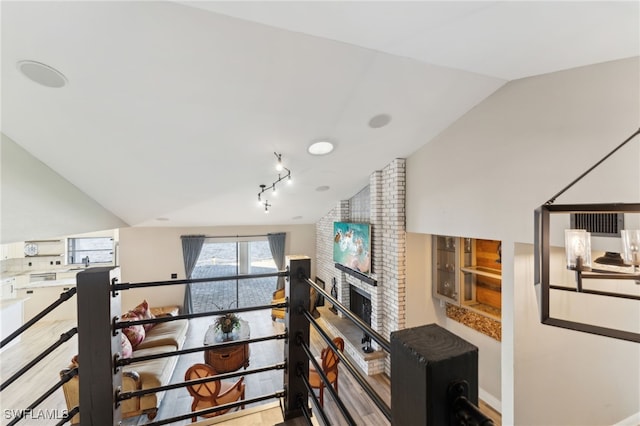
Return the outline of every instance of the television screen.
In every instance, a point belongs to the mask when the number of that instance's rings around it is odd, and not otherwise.
[[[369,275],[371,266],[370,224],[362,223],[334,222],[334,234],[333,261],[353,270]]]

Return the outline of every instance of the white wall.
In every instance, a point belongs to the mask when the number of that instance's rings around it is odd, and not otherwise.
[[[639,359],[637,345],[587,334],[540,325],[537,315],[526,315],[525,310],[537,309],[535,298],[524,298],[520,292],[528,293],[533,287],[533,279],[514,270],[516,243],[533,243],[533,210],[548,200],[638,129],[640,114],[640,61],[637,57],[514,81],[506,85],[413,155],[407,159],[407,230],[414,233],[454,235],[501,240],[503,249],[503,336],[501,352],[501,392],[503,423],[523,425],[578,425],[613,424],[640,411]],[[634,140],[559,198],[555,204],[578,202],[640,202],[640,140]],[[480,353],[493,351],[475,339],[468,339],[480,347]],[[615,386],[610,378],[628,377]],[[542,327],[542,334],[532,332]]]
[[[439,301],[431,297],[432,292],[431,267],[431,237],[427,235],[421,234],[407,233],[406,238],[406,328],[427,324],[436,323],[441,324],[445,320],[445,316],[442,310],[437,308],[439,305]]]
[[[315,225],[275,225],[270,226],[207,227],[192,227],[188,228],[178,227],[144,227],[124,228],[119,230],[121,277],[122,281],[131,283],[155,281],[170,281],[172,273],[176,273],[179,279],[185,279],[185,275],[180,235],[203,234],[208,236],[257,235],[286,231],[285,254],[303,254],[315,259]],[[133,308],[145,297],[151,306],[182,305],[184,296],[184,286],[171,286],[159,288],[146,288],[129,290],[122,293],[122,308]],[[312,276],[315,276],[315,266],[312,261]]]
[[[1,242],[5,243],[37,239],[45,239],[63,235],[111,229],[126,226],[124,222],[103,207],[72,184],[22,148],[5,135],[1,133],[1,180]]]
[[[640,344],[581,333],[541,324],[533,280],[533,246],[529,244],[515,244],[515,304],[519,307],[515,332],[515,403],[516,425],[611,425],[640,411]],[[628,315],[627,320],[633,322],[636,333],[640,318],[637,307],[635,314]]]

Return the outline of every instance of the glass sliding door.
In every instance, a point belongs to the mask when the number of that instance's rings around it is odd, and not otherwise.
[[[205,241],[197,263],[192,275],[193,278],[201,278],[231,276],[272,272],[277,271],[271,255],[266,238],[262,240],[221,241],[213,239]],[[276,285],[277,278],[258,278],[252,279],[196,283],[191,285],[194,313],[234,308],[269,304]]]
[[[277,278],[272,277],[268,278],[259,278],[247,279],[239,281],[240,307],[266,305],[271,303],[273,292],[276,290]],[[242,262],[245,266],[248,274],[253,274],[272,273],[278,271],[271,255],[268,241],[263,240],[261,241],[249,241],[239,244],[246,244],[246,258],[242,259]]]

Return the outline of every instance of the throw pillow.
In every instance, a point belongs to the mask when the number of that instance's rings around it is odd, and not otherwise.
[[[122,358],[131,358],[133,355],[133,350],[130,342],[128,338],[122,332],[121,337],[121,354]],[[79,360],[78,353],[72,357],[71,364],[72,367],[79,367]]]
[[[133,353],[133,349],[131,343],[127,337],[123,332],[121,335],[121,355],[123,359],[130,358],[132,357]]]
[[[146,335],[145,328],[141,325],[132,325],[122,329],[122,331],[126,336],[130,342],[133,349],[135,349],[144,339]],[[130,311],[122,315],[121,319],[125,321],[141,319],[137,315]]]
[[[141,319],[151,319],[155,318],[150,309],[146,300],[142,300],[144,301],[130,311],[137,315]],[[145,331],[149,331],[156,324],[143,324]]]

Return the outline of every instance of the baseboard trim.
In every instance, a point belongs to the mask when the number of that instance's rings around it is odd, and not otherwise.
[[[633,426],[640,425],[640,412],[639,412],[613,425],[614,426]]]
[[[501,414],[502,414],[501,405],[501,401],[497,398],[491,394],[487,392],[481,388],[479,388],[479,399],[481,400],[488,405]]]

